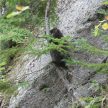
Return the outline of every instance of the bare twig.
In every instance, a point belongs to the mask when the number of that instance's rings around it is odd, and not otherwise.
[[[48,0],[47,3],[45,13],[45,29],[46,35],[49,35],[50,33],[49,20],[49,16],[50,10],[51,0]]]

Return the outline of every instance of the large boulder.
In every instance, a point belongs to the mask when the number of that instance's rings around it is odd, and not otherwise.
[[[69,106],[71,106],[74,99],[79,101],[80,97],[92,96],[96,91],[94,87],[90,87],[92,86],[91,82],[92,80],[96,80],[99,84],[104,84],[108,82],[108,78],[107,75],[103,74],[97,74],[96,71],[85,68],[79,67],[80,66],[70,67],[69,70],[64,70],[55,66],[52,62],[51,64],[51,59],[49,55],[44,55],[39,59],[30,55],[25,55],[27,56],[22,57],[17,62],[14,67],[11,71],[10,78],[14,80],[16,83],[20,81],[28,81],[29,83],[29,87],[25,88],[21,88],[21,86],[18,90],[18,95],[16,96],[12,96],[10,100],[9,108],[69,108]],[[95,38],[92,37],[90,29],[95,22],[97,18],[94,18],[96,14],[96,10],[100,7],[101,7],[101,2],[105,0],[58,0],[58,12],[57,12],[59,19],[58,27],[62,32],[64,35],[75,36],[82,36],[86,38],[89,42],[93,43],[93,44],[103,48],[104,46],[103,42],[99,39]],[[76,57],[82,58],[89,62],[102,63],[105,58],[107,57],[103,56],[99,57],[100,56],[94,56],[90,54],[76,54]],[[65,78],[68,72],[69,74],[70,72],[69,78]]]

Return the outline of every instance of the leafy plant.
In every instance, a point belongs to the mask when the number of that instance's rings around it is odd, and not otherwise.
[[[3,15],[5,16],[0,17],[0,53],[0,89],[1,92],[6,92],[11,90],[13,84],[11,84],[11,82],[7,80],[6,73],[7,72],[5,72],[8,66],[11,62],[14,56],[18,53],[25,53],[23,52],[30,53],[34,54],[35,52],[36,56],[40,56],[43,54],[47,53],[51,48],[46,48],[38,49],[35,48],[35,44],[38,44],[39,42],[39,45],[43,46],[44,44],[48,47],[47,43],[46,45],[45,42],[45,41],[43,38],[41,41],[44,40],[43,43],[40,43],[40,40],[35,38],[30,30],[26,29],[26,25],[28,24],[35,26],[36,26],[38,22],[42,22],[41,25],[44,21],[44,10],[43,10],[46,6],[46,0],[44,1],[36,1],[34,2],[38,3],[38,8],[36,6],[36,10],[37,9],[41,9],[37,11],[39,12],[35,14],[34,14],[33,10],[30,7],[30,10],[24,12],[25,8],[25,5],[27,6],[31,5],[31,1],[27,0],[8,0],[4,1],[0,1],[2,8],[3,4],[4,4],[7,10],[6,14]],[[11,12],[15,11],[15,7],[16,5],[16,10],[18,10],[18,14],[17,12],[11,13]],[[32,15],[34,19],[35,18],[32,22],[32,20],[31,14]],[[53,5],[51,8],[55,9],[54,8]],[[53,10],[53,16],[55,13],[54,12]],[[56,17],[52,17],[53,19]],[[55,1],[52,2],[55,3]],[[22,5],[23,7],[23,8],[21,7]],[[26,8],[27,10],[28,8],[28,7]],[[51,4],[54,5],[56,4]],[[39,25],[40,27],[40,24]],[[14,89],[14,86],[13,87]]]
[[[3,17],[0,20],[0,40],[1,44],[0,53],[0,66],[1,76],[0,74],[1,80],[0,78],[1,84],[1,89],[2,91],[9,90],[12,85],[11,84],[6,78],[5,75],[2,75],[2,72],[4,72],[6,68],[6,66],[10,61],[11,55],[12,57],[14,56],[19,52],[30,53],[35,55],[38,57],[39,57],[43,54],[47,54],[48,53],[52,50],[57,50],[61,53],[66,54],[68,53],[68,51],[64,49],[70,49],[74,52],[73,53],[78,51],[80,52],[84,52],[93,54],[98,55],[104,55],[108,56],[108,51],[101,49],[97,48],[89,43],[88,42],[88,41],[83,38],[75,40],[73,38],[71,42],[70,39],[71,41],[70,37],[64,37],[60,39],[56,39],[50,36],[37,37],[36,39],[35,35],[34,37],[30,30],[25,29],[25,25],[29,25],[38,26],[42,27],[44,23],[44,12],[46,5],[46,1],[48,0],[38,0],[33,4],[34,1],[24,0],[25,1],[19,0],[8,0],[6,3],[6,5],[8,5],[9,10],[5,16],[9,15],[8,13],[12,12],[14,10],[16,3],[21,4],[25,3],[31,5],[30,11],[26,11],[16,16],[15,14],[7,17],[11,17],[7,19]],[[104,68],[102,69],[97,71],[99,72],[104,72],[108,69],[107,67],[108,63],[94,64],[96,63],[88,63],[84,61],[78,60],[73,57],[72,59],[66,60],[68,64],[73,65],[79,65],[84,67],[97,69]],[[102,33],[107,30],[107,22],[103,22],[105,21],[103,20],[96,26],[95,27],[94,35],[97,36],[101,36]],[[57,18],[55,12],[56,0],[52,0],[51,14],[51,18],[50,22],[55,22],[54,25]],[[100,98],[95,98],[97,99],[91,98],[90,98],[88,106],[89,107],[93,106],[96,102],[100,101]],[[10,41],[16,43],[16,45],[10,47],[9,44]],[[57,45],[53,43],[49,43],[45,41],[50,41],[48,40],[52,40],[56,43],[58,43]],[[52,24],[53,24],[53,23],[49,23]],[[12,8],[11,6],[12,4]]]

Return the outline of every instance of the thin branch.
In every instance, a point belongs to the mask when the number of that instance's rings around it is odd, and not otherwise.
[[[49,16],[50,10],[51,0],[48,0],[47,3],[45,13],[45,29],[46,35],[49,35],[50,33],[49,20]]]

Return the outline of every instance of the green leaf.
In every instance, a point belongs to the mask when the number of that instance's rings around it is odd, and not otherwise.
[[[0,62],[0,66],[2,66],[6,65],[6,62],[2,62],[1,64]]]
[[[10,18],[20,14],[22,13],[19,11],[15,11],[17,12],[13,12],[7,15],[6,18]]]
[[[99,36],[100,32],[99,31],[99,26],[95,26],[95,29],[93,33],[94,33],[94,36]]]
[[[5,67],[0,67],[0,72],[4,71],[5,69]]]
[[[106,1],[101,4],[105,5],[108,5],[108,1]]]

